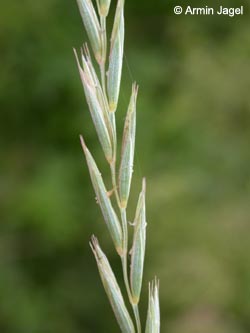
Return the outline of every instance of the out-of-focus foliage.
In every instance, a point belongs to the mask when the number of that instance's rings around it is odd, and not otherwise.
[[[250,93],[250,34],[248,1],[243,1],[245,15],[234,19],[218,17],[186,17],[173,15],[174,1],[126,0],[126,58],[122,86],[122,94],[118,111],[120,124],[118,128],[121,135],[132,80],[136,79],[140,85],[135,176],[131,206],[135,208],[142,176],[147,175],[148,191],[147,215],[148,231],[143,307],[145,320],[147,299],[147,281],[157,274],[161,282],[162,332],[177,333],[248,333],[250,329],[250,267],[249,263],[250,241]],[[6,1],[1,4],[0,25],[1,67],[0,94],[1,107],[0,120],[0,310],[0,333],[59,333],[117,332],[117,326],[101,285],[94,260],[88,245],[91,233],[97,234],[116,271],[119,261],[113,250],[100,213],[96,205],[84,159],[79,145],[78,134],[82,132],[100,167],[106,167],[85,102],[71,47],[79,47],[86,38],[76,4],[70,1],[49,0],[37,1]],[[236,1],[224,1],[226,5],[238,6]],[[190,6],[201,4],[193,0]],[[131,209],[130,220],[135,215]]]

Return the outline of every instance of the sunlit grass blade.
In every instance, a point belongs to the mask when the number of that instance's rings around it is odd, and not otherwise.
[[[138,304],[140,297],[142,282],[144,264],[146,239],[146,211],[145,202],[146,182],[143,178],[142,190],[139,196],[135,217],[133,225],[134,229],[133,242],[131,252],[131,268],[130,275],[131,289],[132,299],[134,304]]]
[[[130,191],[133,169],[134,157],[135,142],[136,122],[136,103],[138,91],[138,86],[135,84],[133,84],[131,97],[126,116],[123,134],[122,146],[120,167],[119,174],[119,191],[120,195],[121,205],[124,209],[127,205]]]
[[[92,237],[90,245],[95,256],[97,264],[103,285],[111,305],[120,328],[123,333],[135,333],[134,326],[127,309],[124,302],[123,297],[113,272],[108,260],[104,253],[101,249],[97,240],[93,235]]]
[[[116,249],[119,255],[123,254],[122,253],[122,232],[121,228],[120,223],[115,212],[113,208],[109,197],[102,178],[101,174],[91,154],[86,146],[82,136],[80,136],[82,146],[86,159],[90,175],[95,192],[97,199],[103,214],[104,219],[108,228],[110,234],[113,240]]]

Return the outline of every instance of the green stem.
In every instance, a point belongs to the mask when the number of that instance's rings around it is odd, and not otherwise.
[[[116,166],[115,168],[116,162],[117,146],[116,128],[116,124],[115,113],[109,113],[110,120],[111,124],[112,132],[113,145],[114,149],[113,154],[114,172],[115,174]]]
[[[122,264],[124,281],[129,299],[129,300],[132,305],[132,298],[129,281],[128,278],[127,261],[127,257],[128,239],[127,221],[126,216],[126,210],[123,208],[121,208],[122,227],[123,231],[123,254],[121,258]]]
[[[101,80],[103,92],[105,92],[106,88],[106,84],[105,71],[105,64],[101,64],[100,66],[101,76]]]
[[[117,204],[120,209],[120,200],[118,192],[117,184],[116,179],[116,162],[115,157],[113,161],[110,165],[112,181],[112,184],[116,199]]]
[[[128,279],[127,264],[127,254],[126,256],[123,252],[123,256],[121,257],[123,272],[124,281],[126,289],[129,299],[130,303],[132,302],[132,297],[131,293]]]
[[[135,304],[133,305],[133,309],[136,321],[137,328],[137,332],[140,333],[141,333],[141,327],[140,316],[138,308],[138,306],[139,305]]]

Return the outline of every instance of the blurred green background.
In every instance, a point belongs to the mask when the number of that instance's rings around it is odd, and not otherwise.
[[[145,273],[141,310],[144,321],[147,302],[147,282],[157,275],[161,281],[162,333],[250,333],[250,148],[250,37],[249,2],[242,0],[245,10],[244,16],[231,18],[215,16],[197,17],[173,16],[173,7],[182,3],[171,0],[126,0],[126,60],[124,64],[122,90],[119,109],[117,113],[119,137],[121,133],[132,81],[136,79],[139,84],[137,147],[129,219],[133,218],[136,201],[142,176],[147,175],[147,209],[148,231]],[[32,0],[1,2],[0,26],[1,64],[0,95],[1,107],[0,122],[0,333],[71,333],[118,332],[118,328],[103,290],[88,242],[92,233],[96,234],[112,263],[118,278],[122,282],[118,257],[114,252],[100,212],[96,205],[85,162],[80,148],[78,134],[83,134],[106,178],[108,171],[86,105],[72,50],[73,46],[79,48],[86,38],[75,1],[57,0],[33,1]],[[220,4],[237,7],[238,1],[224,1]],[[193,0],[188,4],[199,7],[200,1]]]

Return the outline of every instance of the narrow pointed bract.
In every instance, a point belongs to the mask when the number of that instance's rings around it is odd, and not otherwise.
[[[91,154],[86,146],[82,136],[80,138],[82,146],[86,159],[90,175],[97,199],[99,204],[102,211],[103,216],[107,226],[110,234],[112,238],[116,249],[119,255],[123,254],[122,253],[122,232],[121,228],[120,223],[115,212],[113,208],[102,178],[101,174]]]
[[[143,178],[142,190],[139,196],[134,222],[133,224],[134,228],[133,242],[131,252],[131,268],[130,275],[131,289],[132,299],[134,304],[138,304],[140,297],[142,282],[144,263],[145,254],[146,236],[146,209],[145,202],[146,182]]]
[[[77,62],[78,67],[84,90],[86,98],[89,108],[90,112],[98,137],[103,149],[106,158],[109,163],[111,163],[113,158],[112,146],[111,139],[110,134],[111,136],[111,131],[108,123],[109,119],[107,115],[105,115],[105,110],[102,109],[98,96],[97,92],[96,87],[95,77],[93,76],[92,69],[89,65],[84,57],[82,57],[83,61],[83,69],[81,66],[79,61],[75,49],[74,51],[76,56]]]
[[[135,333],[134,326],[127,309],[124,302],[123,297],[113,272],[108,260],[104,253],[101,249],[97,239],[93,235],[92,237],[90,245],[93,252],[95,256],[98,268],[103,285],[115,315],[118,323],[122,332],[123,333]]]
[[[149,294],[148,309],[145,333],[160,333],[160,317],[159,296],[159,282],[156,278],[150,285],[149,283]]]
[[[83,22],[88,36],[97,62],[100,63],[101,61],[101,41],[100,30],[101,32],[100,25],[93,4],[91,0],[77,0],[78,5]]]
[[[138,86],[135,84],[133,84],[131,97],[130,100],[125,121],[122,144],[121,159],[119,174],[119,191],[120,195],[121,205],[124,209],[127,205],[130,191],[133,169],[134,157],[135,142],[136,122],[136,103],[138,91]]]
[[[112,126],[111,121],[109,115],[109,107],[107,99],[105,93],[104,93],[102,88],[100,82],[93,65],[91,59],[90,53],[87,44],[85,44],[84,47],[84,53],[83,51],[81,55],[82,55],[83,69],[87,72],[93,87],[94,87],[96,96],[100,105],[102,111],[106,126],[109,132],[110,137],[112,138]]]
[[[111,41],[108,72],[107,83],[109,103],[110,112],[115,112],[117,107],[118,99],[119,95],[121,78],[122,70],[123,59],[124,45],[124,0],[118,0],[113,28],[112,32]]]

